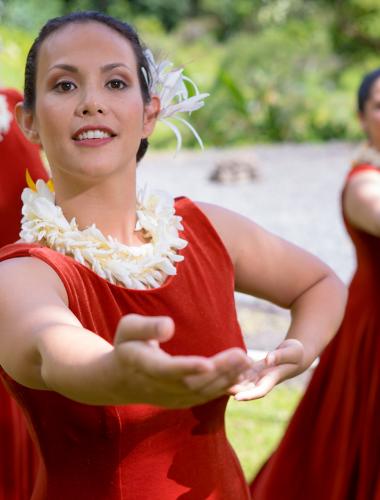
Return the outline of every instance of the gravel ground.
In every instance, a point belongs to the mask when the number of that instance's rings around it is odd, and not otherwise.
[[[353,249],[342,223],[340,208],[340,191],[355,148],[352,144],[332,142],[321,144],[303,144],[259,145],[251,148],[222,150],[210,149],[203,152],[182,151],[175,158],[173,153],[149,153],[139,169],[139,181],[167,191],[175,195],[185,195],[194,199],[218,204],[246,215],[267,229],[312,252],[330,265],[347,284],[355,265]],[[274,347],[283,337],[289,322],[288,312],[268,303],[238,293],[236,297],[239,317],[248,348],[266,350]],[[257,179],[250,182],[226,185],[210,182],[209,177],[218,161],[226,158],[256,161]]]

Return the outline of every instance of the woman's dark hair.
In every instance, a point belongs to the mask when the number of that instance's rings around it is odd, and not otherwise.
[[[105,14],[95,11],[84,11],[80,12],[76,12],[49,20],[42,28],[30,49],[27,57],[25,70],[24,93],[24,108],[28,110],[33,110],[35,105],[36,93],[36,84],[37,62],[40,47],[44,40],[54,32],[67,25],[74,23],[83,23],[95,21],[107,26],[120,34],[130,42],[136,58],[139,82],[144,103],[148,103],[150,99],[149,85],[151,78],[148,62],[144,53],[144,47],[140,41],[136,32],[130,25]],[[141,160],[148,148],[148,139],[142,139],[136,156],[137,162]],[[147,82],[142,70],[143,67],[149,81]]]
[[[364,113],[365,105],[370,97],[373,85],[380,76],[380,68],[377,68],[364,76],[358,90],[357,99],[357,106],[359,113]]]

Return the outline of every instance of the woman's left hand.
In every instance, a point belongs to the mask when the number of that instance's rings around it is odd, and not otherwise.
[[[242,376],[243,380],[229,389],[228,393],[233,396],[237,401],[246,401],[261,398],[271,391],[275,385],[287,379],[295,376],[305,370],[304,359],[304,346],[298,339],[286,339],[273,351],[269,352],[264,359],[253,363],[253,366]]]

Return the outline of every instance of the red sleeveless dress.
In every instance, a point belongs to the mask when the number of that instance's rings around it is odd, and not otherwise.
[[[18,384],[2,371],[2,375],[12,393],[24,410],[31,425],[43,462],[32,500],[65,500],[69,499],[94,500],[114,500],[181,499],[185,500],[222,499],[247,500],[250,495],[237,458],[226,438],[224,420],[227,396],[190,409],[169,410],[150,405],[98,406],[80,404],[54,392],[33,390]],[[175,320],[176,330],[174,338],[161,346],[170,354],[210,356],[229,347],[245,347],[235,312],[233,266],[225,248],[207,217],[189,199],[181,198],[176,201],[176,213],[183,217],[184,231],[180,234],[190,243],[181,252],[186,259],[178,264],[176,276],[169,277],[161,288],[148,290],[132,290],[111,284],[71,258],[37,245],[17,244],[2,248],[0,260],[28,255],[41,259],[53,268],[62,281],[68,294],[70,308],[84,326],[111,343],[117,324],[122,315],[133,313],[148,315],[169,315]]]
[[[11,243],[18,239],[20,229],[21,211],[21,192],[26,185],[25,178],[25,171],[28,167],[33,179],[41,178],[48,179],[40,159],[39,148],[26,140],[13,118],[9,130],[0,143],[0,246]],[[0,381],[0,499],[11,500],[23,500],[29,499],[34,485],[37,463],[33,445],[26,428],[24,417]],[[0,94],[6,97],[8,108],[12,113],[17,102],[24,100],[22,96],[17,90],[0,90]]]
[[[263,467],[251,486],[252,499],[260,500],[380,500],[380,289],[380,238],[353,227],[345,220],[347,230],[355,246],[357,257],[357,269],[350,286],[348,304],[342,325],[338,333],[321,356],[320,362],[277,450]],[[379,170],[369,165],[361,165],[353,168],[349,174],[348,179],[360,172],[368,170]]]

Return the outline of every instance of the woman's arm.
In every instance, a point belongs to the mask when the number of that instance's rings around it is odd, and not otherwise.
[[[123,317],[119,323],[113,345],[83,327],[68,307],[66,292],[62,283],[54,271],[45,263],[36,259],[27,257],[0,262],[0,363],[12,378],[23,385],[39,390],[53,390],[71,399],[88,404],[113,404],[146,403],[169,407],[185,407],[203,403],[224,394],[227,390],[252,363],[241,349],[230,349],[210,358],[194,356],[169,356],[159,346],[159,342],[166,342],[174,333],[174,323],[169,317],[146,317],[131,315]]]
[[[352,225],[375,236],[380,236],[380,172],[372,170],[370,171],[364,171],[356,174],[349,180],[344,193],[343,204],[345,215]]]
[[[254,369],[248,378],[256,382],[256,386],[252,388],[246,399],[262,396],[277,383],[300,373],[307,368],[320,353],[336,332],[343,317],[346,300],[346,288],[329,267],[307,252],[264,230],[248,219],[225,209],[211,205],[202,203],[198,204],[215,226],[225,244],[234,265],[236,290],[264,299],[291,310],[291,324],[285,339],[275,351],[271,352],[263,362],[256,363]]]

